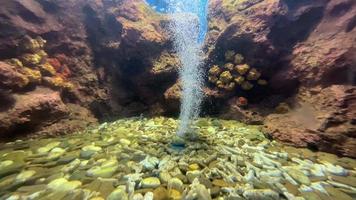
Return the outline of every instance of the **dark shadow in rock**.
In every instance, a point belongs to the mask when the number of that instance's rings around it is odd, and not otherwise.
[[[0,103],[1,101],[0,108],[0,112],[3,112],[7,110],[13,106],[15,102],[15,100],[11,93],[10,92],[10,91],[1,90],[0,88]]]
[[[345,31],[348,32],[352,31],[356,26],[356,14],[350,21],[347,25],[347,26]]]
[[[275,47],[278,47],[287,51],[291,51],[293,46],[297,43],[305,40],[320,22],[323,16],[324,7],[317,7],[313,8],[310,8],[310,10],[304,13],[294,21],[290,19],[286,16],[281,16],[275,25],[271,28],[271,32],[269,33],[268,37],[273,43]]]
[[[60,7],[55,3],[48,0],[37,0],[37,3],[38,1],[41,5],[44,11],[46,11],[48,13],[54,14],[58,12],[60,9]]]
[[[342,16],[350,10],[355,2],[354,0],[350,0],[348,1],[342,2],[334,7],[330,12],[330,16],[336,17],[340,17]]]
[[[42,24],[46,21],[45,20],[37,16],[36,15],[36,14],[26,8],[21,4],[15,1],[17,10],[19,16],[25,21],[29,22],[30,23],[38,24]]]

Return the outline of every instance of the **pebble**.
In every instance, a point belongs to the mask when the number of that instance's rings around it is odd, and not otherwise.
[[[159,160],[157,157],[153,157],[147,156],[145,159],[140,162],[141,166],[142,164],[145,170],[151,170],[155,169],[158,165],[160,161]]]
[[[143,119],[123,119],[92,130],[89,135],[84,134],[67,136],[59,141],[49,140],[31,140],[18,143],[7,143],[0,151],[0,190],[8,193],[7,197],[22,199],[57,199],[126,200],[131,199],[138,200],[191,199],[208,200],[212,198],[217,200],[252,199],[279,199],[281,194],[288,199],[326,200],[328,193],[332,199],[352,199],[356,193],[356,174],[354,167],[356,162],[352,159],[344,158],[336,160],[334,155],[315,153],[309,150],[285,147],[277,142],[271,142],[265,138],[258,128],[231,121],[204,119],[209,125],[198,130],[202,140],[191,141],[180,138],[182,143],[174,147],[171,142],[178,123],[175,119],[157,118]],[[21,145],[21,150],[16,152],[16,145]]]
[[[201,174],[202,173],[198,170],[193,170],[195,171],[188,171],[186,174],[186,176],[189,182],[192,183],[194,179],[199,177]]]
[[[41,147],[37,149],[37,153],[42,154],[48,153],[50,151],[54,148],[58,146],[59,146],[60,142],[56,141],[57,142],[52,142],[43,147]]]
[[[336,176],[330,176],[330,179],[337,182],[351,186],[356,188],[356,177],[348,176],[350,177]]]
[[[168,183],[168,188],[169,190],[173,189],[179,191],[183,191],[183,183],[180,179],[176,178],[173,178],[169,180]]]
[[[279,200],[279,194],[276,192],[272,190],[268,189],[251,189],[243,192],[243,196],[248,200]]]
[[[80,157],[86,159],[88,159],[93,155],[98,152],[102,151],[102,148],[97,146],[92,145],[88,145],[88,146],[83,147],[81,152],[80,153]]]
[[[220,187],[232,187],[233,185],[228,183],[225,181],[221,179],[214,179],[212,182],[213,185]]]
[[[192,171],[199,170],[200,168],[198,164],[194,163],[195,164],[190,164],[188,167],[189,170]]]
[[[128,194],[127,194],[125,190],[125,186],[120,186],[118,187],[111,193],[110,194],[107,198],[107,200],[129,200]]]
[[[15,183],[23,183],[30,179],[32,177],[36,174],[36,171],[32,170],[26,170],[28,171],[23,171],[17,175],[15,179]]]
[[[159,177],[160,181],[164,184],[167,184],[172,177],[171,176],[169,173],[170,172],[162,171],[164,172],[160,172]]]
[[[81,186],[83,184],[79,181],[68,181],[68,180],[64,178],[60,178],[52,181],[47,185],[48,188],[54,191],[65,192],[73,190]]]
[[[170,190],[169,191],[169,199],[172,200],[180,200],[182,199],[182,195],[180,191],[172,189]]]
[[[160,187],[156,188],[153,192],[153,196],[155,200],[165,200],[169,199],[169,193],[167,189],[163,187]]]
[[[155,177],[150,177],[143,179],[140,184],[142,188],[157,188],[161,184],[159,179]]]
[[[328,193],[332,198],[332,199],[341,200],[352,200],[353,198],[340,190],[332,187],[327,187],[325,188]]]
[[[287,169],[287,173],[295,180],[299,183],[302,184],[306,185],[310,185],[310,181],[308,177],[305,175],[304,174],[304,173],[297,169],[292,168],[288,168],[290,169]]]

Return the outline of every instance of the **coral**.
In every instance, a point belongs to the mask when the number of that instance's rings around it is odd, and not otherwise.
[[[252,84],[248,81],[244,81],[243,83],[242,81],[241,88],[244,90],[251,90],[253,88],[253,84]]]
[[[22,41],[22,43],[21,47],[23,51],[27,52],[34,53],[40,49],[41,47],[37,40],[35,39],[30,38],[32,37],[27,36],[26,35]]]
[[[54,88],[55,89],[61,88],[70,90],[74,88],[73,84],[69,82],[67,82],[62,78],[58,76],[54,77],[44,77],[43,80],[45,83],[46,84],[50,87]]]
[[[43,50],[41,50],[36,53],[36,54],[41,57],[42,60],[45,60],[48,56],[48,54]]]
[[[242,76],[239,76],[234,79],[234,80],[237,84],[241,85],[245,80],[246,79]]]
[[[39,36],[35,38],[37,39],[36,40],[40,48],[44,48],[44,45],[48,42],[41,37]]]
[[[247,75],[247,80],[258,80],[260,78],[261,74],[261,73],[257,71],[257,70],[253,68],[253,69],[250,70]]]
[[[51,65],[52,65],[55,70],[58,74],[58,76],[61,76],[63,78],[68,78],[71,74],[71,72],[67,66],[68,65],[61,64],[66,61],[65,60],[64,55],[59,55],[58,58],[51,58],[47,59],[47,62]]]
[[[267,85],[267,81],[263,79],[259,79],[262,74],[254,68],[251,68],[248,64],[244,63],[244,58],[242,55],[231,50],[225,52],[225,63],[222,67],[218,65],[213,65],[209,70],[209,74],[208,78],[209,82],[216,86],[217,88],[228,91],[232,91],[238,87],[238,86],[244,90],[250,90],[255,86],[252,84],[257,84],[263,86]]]
[[[208,78],[209,82],[214,83],[216,83],[219,79],[215,76],[209,76]]]
[[[236,71],[241,75],[243,75],[247,73],[250,68],[250,66],[246,64],[240,64],[242,65],[237,65],[236,67]]]
[[[227,62],[231,62],[234,61],[235,52],[231,50],[227,51],[226,51],[225,55],[225,59]]]
[[[209,74],[217,76],[220,75],[221,71],[220,67],[217,65],[215,65],[209,69]]]
[[[13,58],[11,59],[5,61],[5,62],[11,65],[19,67],[23,67],[23,63],[18,59],[17,58]]]
[[[244,59],[244,57],[240,54],[236,54],[234,58],[234,64],[238,65],[243,63]]]
[[[220,76],[219,80],[220,80],[224,83],[229,83],[233,78],[230,72],[229,71],[225,71],[221,73]]]
[[[224,66],[224,68],[230,71],[232,71],[234,68],[234,64],[232,63],[226,63]]]
[[[22,55],[20,59],[21,59],[22,63],[26,66],[35,66],[41,63],[42,59],[42,57],[40,55],[36,54],[26,54]]]
[[[26,67],[25,66],[22,70],[25,76],[29,79],[30,83],[37,83],[41,82],[41,80],[42,76],[40,71],[31,69]]]
[[[231,82],[225,86],[225,89],[228,91],[233,91],[235,89],[236,85],[236,83],[235,82]]]
[[[216,83],[217,87],[223,89],[224,87],[224,83],[222,81],[218,80]]]
[[[53,76],[56,75],[56,71],[52,65],[49,63],[47,62],[38,66],[43,75]]]

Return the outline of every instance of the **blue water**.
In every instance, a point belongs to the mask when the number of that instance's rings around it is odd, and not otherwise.
[[[171,13],[178,12],[173,10],[173,11],[169,9],[169,3],[176,3],[174,4],[181,3],[186,4],[191,1],[191,2],[198,3],[199,7],[199,9],[198,10],[194,9],[194,6],[186,6],[186,8],[188,8],[183,11],[195,14],[199,17],[200,24],[199,31],[199,39],[198,37],[199,42],[203,42],[205,38],[208,26],[207,14],[208,8],[208,0],[146,0],[146,2],[154,8],[157,12],[166,13]]]

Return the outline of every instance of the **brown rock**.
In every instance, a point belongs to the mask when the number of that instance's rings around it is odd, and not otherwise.
[[[310,92],[301,93],[299,96],[301,106],[287,113],[279,115],[275,114],[272,114],[267,117],[265,121],[265,131],[271,135],[274,138],[289,144],[300,147],[312,147],[324,151],[352,157],[356,157],[356,140],[352,136],[355,132],[355,126],[352,121],[353,121],[356,115],[354,110],[355,104],[354,100],[355,96],[354,88],[349,86],[334,85],[330,87],[322,89],[319,93],[311,95]]]
[[[55,122],[64,117],[68,114],[68,109],[62,101],[58,93],[48,89],[43,88],[39,88],[34,91],[19,95],[14,95],[16,102],[12,107],[5,112],[0,112],[0,137],[8,137],[21,133],[28,131],[32,131],[41,127]]]
[[[21,88],[25,86],[29,83],[29,79],[23,74],[21,72],[20,74],[17,66],[10,65],[6,63],[2,62],[0,62],[0,88],[6,88],[10,89],[17,88]]]

